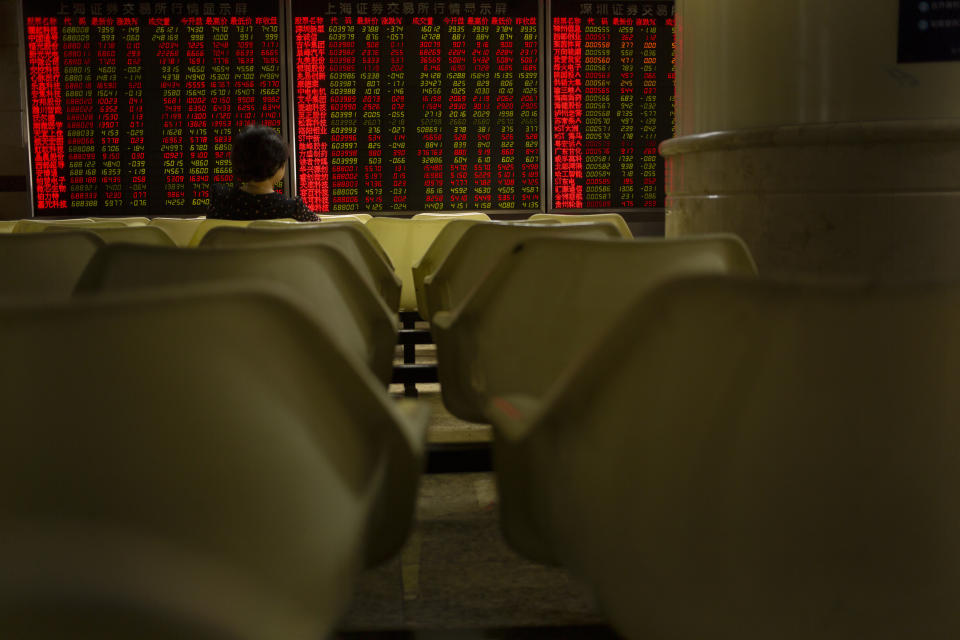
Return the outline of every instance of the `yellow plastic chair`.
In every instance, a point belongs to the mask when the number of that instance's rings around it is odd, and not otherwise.
[[[748,276],[756,274],[756,267],[742,240],[730,234],[673,239],[605,240],[556,237],[535,237],[518,244],[512,253],[504,257],[486,279],[454,309],[433,316],[432,333],[437,346],[438,369],[444,404],[453,415],[475,422],[489,422],[485,409],[491,396],[518,393],[542,398],[561,371],[595,339],[597,333],[616,320],[637,296],[675,277],[711,273]]]
[[[390,381],[398,326],[398,318],[337,248],[322,245],[184,249],[128,245],[110,245],[102,249],[92,260],[77,285],[77,292],[126,291],[159,286],[173,286],[205,282],[224,282],[240,278],[264,278],[282,284],[299,296],[344,348],[366,363],[385,385]]]
[[[196,247],[200,245],[204,236],[211,230],[218,227],[245,227],[251,224],[252,220],[236,220],[214,219],[203,219],[197,226],[187,246],[190,247]]]
[[[363,224],[372,219],[372,215],[363,213],[357,213],[353,214],[317,214],[320,222],[355,222]],[[280,219],[271,219],[257,220],[252,223],[252,226],[263,227],[268,227],[285,225],[290,224],[296,225],[311,224],[316,224],[316,222],[310,221],[301,221],[291,218],[284,218]]]
[[[327,636],[347,605],[358,570],[397,552],[410,526],[423,448],[426,416],[414,405],[395,405],[376,380],[295,298],[271,283],[239,283],[76,299],[64,304],[0,306],[0,404],[4,409],[4,427],[0,433],[0,563],[0,620],[6,637],[315,639]]]
[[[540,222],[553,221],[563,223],[588,222],[610,222],[616,226],[621,236],[625,238],[630,239],[634,237],[623,217],[618,213],[609,213],[581,214],[571,214],[539,213],[531,215],[528,220],[534,222]]]
[[[0,220],[0,233],[12,233],[15,227],[19,220]]]
[[[396,273],[402,282],[400,306],[400,311],[417,311],[417,302],[412,270],[413,265],[419,262],[433,241],[446,225],[456,218],[446,216],[426,216],[415,219],[376,217],[369,221],[366,226],[389,257]]]
[[[489,223],[482,225],[475,225],[466,230],[458,241],[442,261],[431,273],[419,272],[422,279],[422,297],[418,304],[421,316],[430,321],[437,312],[453,309],[479,284],[504,256],[508,255],[519,242],[537,237],[557,237],[611,239],[620,238],[616,229],[611,223],[577,223],[561,225],[528,223],[522,224]]]
[[[506,441],[517,455],[496,464],[522,464],[528,483],[519,495],[552,556],[591,584],[615,628],[627,638],[755,640],[950,638],[960,636],[960,565],[955,561],[960,511],[952,491],[960,468],[960,398],[954,384],[960,374],[960,340],[956,339],[960,293],[958,286],[856,287],[705,278],[674,282],[637,301],[604,336],[593,353],[565,376],[541,403],[520,397],[495,399],[497,446]]]
[[[139,225],[135,226],[131,225],[103,224],[83,228],[99,236],[106,244],[125,243],[172,247],[176,245],[172,238],[161,228],[153,226]],[[75,226],[48,225],[44,231],[48,233],[74,230]]]
[[[18,220],[13,228],[12,233],[34,233],[43,232],[47,226],[52,224],[69,225],[80,227],[91,225],[95,226],[96,222],[91,218],[57,219],[41,219],[27,218]]]
[[[474,220],[487,221],[491,220],[489,215],[480,211],[468,211],[464,212],[454,211],[447,211],[445,212],[428,212],[418,213],[412,216],[412,219],[440,219],[463,220]]]
[[[383,298],[389,308],[396,311],[399,304],[401,283],[387,257],[375,239],[363,225],[356,222],[302,224],[294,226],[263,225],[259,223],[273,221],[258,221],[245,228],[231,227],[219,227],[208,232],[201,242],[200,247],[225,247],[322,244],[336,247],[347,257],[358,271]]]
[[[362,213],[355,213],[353,214],[317,214],[321,221],[325,223],[330,222],[341,222],[355,220],[359,221],[364,224],[370,221],[374,217],[370,214]]]
[[[266,220],[256,220],[251,222],[248,228],[253,229],[278,229],[292,230],[313,229],[319,227],[335,227],[352,226],[358,229],[359,233],[363,235],[385,262],[389,264],[392,270],[392,265],[389,258],[370,231],[365,227],[365,222],[357,216],[339,215],[323,216],[327,219],[317,222],[306,222],[292,221],[293,224],[283,220],[272,219]]]
[[[249,222],[248,226],[258,228],[277,227],[281,227],[285,228],[307,224],[317,224],[317,222],[305,222],[299,221],[293,218],[275,218],[271,219],[256,219]]]
[[[30,233],[43,232],[51,226],[81,228],[91,228],[125,226],[142,226],[146,224],[147,218],[77,218],[73,219],[21,219],[14,228],[14,233]]]
[[[320,226],[323,221],[311,221],[305,222],[292,219],[265,219],[261,220],[254,220],[248,226],[248,228],[257,229],[289,229],[310,228]],[[343,223],[361,226],[364,224],[358,219],[349,216],[350,219],[336,221]]]
[[[105,243],[98,236],[84,229],[60,233],[0,234],[0,297],[45,296],[55,298],[66,298],[71,295],[85,267],[96,252]]]
[[[460,240],[465,232],[473,225],[486,223],[482,220],[470,219],[458,220],[454,219],[442,229],[430,245],[419,261],[412,266],[412,278],[417,301],[417,306],[424,318],[429,318],[423,288],[424,278],[435,272]]]
[[[177,246],[184,247],[189,246],[195,232],[202,221],[206,219],[205,217],[200,217],[196,218],[154,218],[149,222],[149,226],[158,227],[167,233],[174,241]]]
[[[97,222],[111,222],[117,224],[122,224],[128,226],[142,226],[146,225],[150,222],[150,218],[146,217],[92,217],[91,219]]]

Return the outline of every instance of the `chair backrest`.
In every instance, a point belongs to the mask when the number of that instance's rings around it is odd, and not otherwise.
[[[454,310],[434,316],[434,330],[444,403],[455,415],[473,421],[486,422],[485,410],[491,396],[520,393],[542,398],[561,372],[633,303],[634,298],[675,277],[703,274],[756,275],[756,267],[744,243],[734,235],[713,235],[675,239],[603,240],[561,237],[535,237],[524,241],[501,260],[485,280]]]
[[[18,222],[18,220],[0,220],[0,233],[12,233]]]
[[[599,343],[593,354],[553,388],[533,423],[512,432],[527,443],[524,461],[535,486],[531,503],[538,521],[548,529],[558,558],[594,586],[615,627],[627,637],[716,638],[746,640],[769,638],[902,638],[915,636],[919,620],[925,637],[947,638],[960,636],[960,569],[954,542],[960,534],[960,509],[951,489],[960,478],[960,399],[955,383],[960,372],[960,289],[956,286],[837,286],[705,278],[674,282],[637,301]]]
[[[480,211],[447,211],[443,212],[424,212],[413,215],[411,219],[431,219],[476,220],[487,221],[491,220],[489,215]]]
[[[303,224],[280,227],[275,225],[262,227],[255,223],[245,228],[231,227],[219,227],[208,232],[201,242],[200,247],[224,247],[322,244],[336,247],[347,257],[358,271],[384,299],[388,307],[394,310],[398,308],[400,296],[400,280],[395,274],[388,258],[375,239],[363,225],[355,222]]]
[[[351,220],[358,220],[364,224],[365,224],[373,220],[373,216],[368,213],[323,213],[317,214],[320,218],[320,222],[348,222]]]
[[[83,228],[97,235],[107,244],[124,243],[172,247],[176,245],[172,238],[161,228],[154,226],[140,225],[104,224]],[[73,226],[49,225],[44,231],[48,233],[53,232],[69,231],[77,228]]]
[[[206,219],[204,217],[192,218],[158,218],[151,219],[148,225],[158,227],[167,233],[174,241],[177,246],[184,247],[189,246],[194,234],[201,222]]]
[[[552,221],[563,223],[588,222],[610,222],[616,226],[621,236],[628,239],[633,238],[633,235],[624,219],[620,214],[609,212],[610,213],[576,214],[537,213],[530,216],[527,220],[535,222]]]
[[[54,620],[87,610],[83,625],[115,614],[121,627],[133,611],[154,622],[212,627],[210,638],[324,638],[350,599],[352,580],[366,557],[388,550],[375,536],[383,533],[396,548],[397,533],[372,520],[384,498],[403,498],[409,487],[398,492],[397,457],[414,457],[416,427],[402,417],[378,383],[299,302],[276,285],[244,283],[80,298],[61,305],[0,306],[0,404],[4,409],[4,427],[0,436],[0,534],[1,539],[0,610],[48,611]],[[414,502],[393,506],[394,530],[408,526]],[[155,637],[146,631],[125,637]],[[406,523],[397,509],[406,507]]]
[[[261,278],[280,283],[299,296],[344,348],[368,364],[378,377],[386,382],[390,379],[397,326],[397,318],[342,253],[334,247],[321,245],[183,249],[128,245],[109,245],[96,254],[78,283],[77,292],[126,291],[159,286],[172,286],[205,282],[221,282],[243,278]]]
[[[614,224],[605,223],[577,223],[560,225],[544,224],[509,224],[491,223],[473,226],[466,230],[457,243],[433,272],[423,278],[423,301],[427,308],[421,310],[421,315],[429,321],[437,312],[453,309],[479,284],[504,256],[508,255],[519,242],[536,237],[563,237],[617,239],[619,235]]]
[[[331,219],[319,222],[298,222],[294,224],[284,223],[277,220],[260,220],[254,221],[246,228],[262,230],[267,229],[274,230],[278,229],[292,233],[290,237],[299,232],[303,233],[305,237],[309,237],[314,233],[333,233],[333,229],[352,228],[356,230],[357,237],[363,237],[381,258],[392,270],[393,266],[388,256],[371,232],[366,228],[365,223],[352,216],[330,216]],[[309,231],[322,227],[323,232]]]
[[[94,226],[98,223],[91,218],[50,219],[42,219],[26,218],[18,220],[13,229],[12,233],[35,233],[44,231],[47,226],[52,224],[71,225],[81,227],[90,225]]]
[[[150,222],[150,218],[146,217],[111,217],[107,216],[103,217],[94,217],[90,218],[96,222],[110,222],[116,224],[121,224],[127,226],[141,226],[146,225]]]
[[[52,227],[56,227],[62,230],[66,228],[80,228],[89,229],[123,227],[137,227],[145,225],[149,220],[148,218],[121,218],[99,217],[101,218],[47,219],[27,219],[19,220],[13,231],[17,233],[29,233],[42,232],[48,230]]]
[[[440,216],[412,219],[381,217],[376,217],[368,222],[366,226],[389,257],[396,273],[402,281],[400,311],[417,311],[417,302],[412,270],[413,265],[419,262],[433,241],[446,225],[450,223],[453,218]]]
[[[238,220],[216,219],[203,219],[197,226],[187,246],[191,247],[195,247],[199,246],[204,236],[211,230],[218,227],[245,227],[251,224],[252,220]]]
[[[354,220],[358,221],[364,224],[373,218],[372,214],[362,213],[354,213],[352,214],[318,214],[318,216],[322,222],[346,222]]]
[[[483,224],[484,221],[470,218],[453,220],[441,230],[419,261],[412,266],[412,274],[418,309],[427,310],[427,305],[423,289],[424,279],[436,271],[469,228],[476,224]],[[429,312],[424,311],[423,316],[427,317]]]
[[[302,222],[292,218],[275,218],[273,219],[259,219],[253,220],[246,226],[249,228],[295,228],[304,225],[315,225],[319,222]]]
[[[55,234],[47,233],[0,234],[0,297],[21,296],[46,296],[65,299],[71,295],[82,272],[94,254],[104,243],[99,237],[88,231],[77,230]]]
[[[364,224],[374,217],[370,214],[362,213],[355,213],[353,214],[315,214],[319,218],[319,222],[354,222]],[[286,225],[293,225],[314,224],[317,222],[311,221],[301,221],[291,218],[283,218],[281,219],[269,219],[257,220],[250,224],[255,227],[272,227]]]
[[[309,221],[307,222],[299,221],[293,218],[272,218],[268,219],[257,219],[251,220],[247,226],[250,226],[258,228],[277,227],[287,228],[307,224],[307,225],[318,224],[314,221]]]

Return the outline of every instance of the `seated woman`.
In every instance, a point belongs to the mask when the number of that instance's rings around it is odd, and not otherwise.
[[[235,176],[240,182],[239,186],[228,187],[220,185],[212,187],[208,218],[241,220],[291,218],[301,221],[318,221],[319,217],[310,211],[300,198],[288,198],[274,191],[274,187],[284,176],[289,150],[285,142],[273,128],[261,125],[252,125],[243,129],[234,139],[231,158]]]

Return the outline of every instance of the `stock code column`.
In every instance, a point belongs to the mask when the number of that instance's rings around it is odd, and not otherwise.
[[[502,2],[318,2],[293,0],[299,193],[310,207],[319,211],[382,211],[482,209],[540,209],[539,53],[537,0]]]
[[[663,161],[656,150],[659,143],[673,135],[674,80],[674,4],[663,0],[646,2],[553,2],[551,11],[552,33],[552,73],[553,207],[558,208],[608,208],[663,207],[664,198]]]
[[[30,1],[24,8],[35,209],[39,215],[152,215],[174,213],[204,213],[211,183],[232,181],[229,157],[232,137],[240,127],[254,121],[281,128],[281,107],[278,2],[70,2]]]

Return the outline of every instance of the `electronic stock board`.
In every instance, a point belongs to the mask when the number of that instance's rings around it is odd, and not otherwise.
[[[665,0],[630,2],[380,2],[93,2],[71,3],[36,0],[23,5],[34,210],[39,215],[146,215],[203,213],[212,184],[231,182],[230,139],[245,124],[256,121],[278,128],[292,141],[295,190],[316,211],[394,212],[428,210],[535,211],[553,209],[622,209],[663,206],[663,165],[655,146],[672,134],[673,68],[673,3]]]

